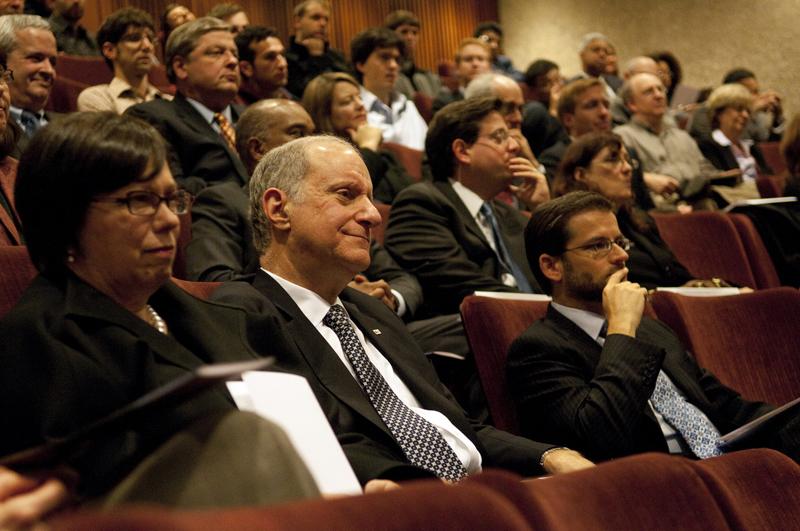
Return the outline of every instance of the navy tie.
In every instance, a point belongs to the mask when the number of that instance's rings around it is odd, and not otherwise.
[[[28,136],[32,137],[35,133],[41,126],[41,119],[39,115],[27,110],[23,110],[21,114],[20,120],[21,124],[20,124]]]
[[[498,257],[503,268],[514,277],[518,288],[521,292],[532,293],[533,291],[529,282],[520,268],[513,259],[510,254],[501,235],[498,224],[490,204],[484,201],[480,209],[481,213],[490,224],[494,238]]]

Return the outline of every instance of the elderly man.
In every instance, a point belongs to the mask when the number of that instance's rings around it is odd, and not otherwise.
[[[461,41],[455,55],[456,73],[459,83],[458,90],[452,91],[446,87],[442,87],[439,93],[434,100],[432,107],[433,113],[437,112],[446,105],[453,102],[464,100],[464,92],[468,84],[479,75],[489,72],[490,68],[490,50],[486,43],[476,38],[469,38]]]
[[[646,290],[626,279],[629,242],[620,232],[611,202],[592,192],[573,192],[541,206],[533,214],[525,233],[527,255],[540,283],[553,297],[545,317],[526,330],[511,346],[508,359],[509,382],[525,434],[546,434],[546,439],[577,448],[594,459],[605,460],[641,452],[654,451],[704,458],[722,454],[717,442],[720,435],[741,426],[773,409],[766,404],[746,401],[737,392],[721,384],[714,375],[700,368],[670,329],[658,321],[643,316]],[[772,446],[798,458],[797,421],[796,417],[757,443]]]
[[[579,54],[583,71],[568,81],[573,81],[577,79],[594,78],[598,78],[603,82],[605,91],[609,101],[613,100],[616,88],[613,85],[619,86],[619,79],[614,76],[607,79],[606,69],[607,59],[612,50],[609,39],[602,33],[593,32],[587,34],[582,37],[579,49]]]
[[[11,101],[9,112],[16,124],[20,126],[23,132],[18,141],[16,148],[12,153],[12,157],[19,159],[31,136],[40,128],[57,118],[58,114],[45,111],[44,108],[50,95],[56,75],[55,67],[57,52],[56,41],[47,21],[36,15],[7,15],[0,18],[0,52],[6,56],[8,69],[14,73],[8,84]]]
[[[501,192],[510,191],[525,205],[532,208],[549,199],[549,192],[542,176],[528,159],[519,156],[519,145],[510,132],[502,114],[504,107],[500,100],[492,98],[476,98],[450,104],[434,117],[426,141],[426,150],[435,181],[417,183],[400,192],[393,203],[385,240],[386,247],[402,267],[415,275],[423,286],[427,312],[432,315],[456,313],[463,298],[477,291],[533,292],[540,290],[525,261],[521,232],[527,219],[516,208],[495,199]]]
[[[415,64],[415,56],[422,24],[414,13],[404,10],[396,10],[387,15],[385,22],[385,26],[396,33],[404,43],[403,54],[401,61],[400,74],[394,88],[408,98],[413,98],[415,93],[419,92],[431,98],[435,97],[441,88],[441,82],[436,74],[428,70],[422,69]]]
[[[294,99],[285,87],[288,81],[288,67],[285,55],[285,49],[275,29],[261,26],[249,26],[236,35],[235,40],[239,54],[239,65],[242,81],[237,100],[240,103],[248,105],[264,99],[283,98]]]
[[[238,52],[229,26],[216,18],[204,17],[182,25],[172,32],[168,40],[165,55],[168,78],[176,84],[177,93],[172,101],[156,100],[136,105],[128,109],[126,113],[145,120],[157,128],[168,143],[168,160],[171,172],[179,184],[194,194],[211,183],[233,181],[242,185],[248,181],[248,172],[237,155],[234,125],[241,110],[231,103],[237,94],[239,86]]]
[[[261,267],[251,284],[226,284],[216,293],[214,298],[244,307],[254,319],[274,328],[276,337],[286,340],[288,350],[279,354],[281,368],[307,377],[357,475],[370,491],[374,480],[398,481],[420,477],[437,477],[454,482],[487,466],[504,467],[528,475],[547,470],[557,472],[590,466],[579,454],[520,438],[468,420],[440,383],[426,359],[395,315],[378,300],[346,287],[353,276],[370,264],[370,232],[381,220],[371,200],[371,179],[357,150],[344,141],[329,137],[311,137],[290,142],[265,155],[251,180],[251,211],[255,243],[261,255]]]
[[[289,38],[289,47],[286,53],[286,58],[288,63],[289,79],[287,88],[297,99],[302,98],[305,87],[314,77],[327,72],[351,72],[344,56],[341,52],[330,47],[328,40],[328,27],[330,16],[330,6],[326,0],[303,0],[295,6],[293,19],[294,35]]]
[[[614,132],[620,135],[628,147],[636,150],[644,172],[654,173],[674,179],[671,186],[678,192],[679,198],[693,201],[701,200],[705,194],[707,185],[712,179],[737,177],[736,171],[722,172],[715,169],[702,155],[694,140],[685,131],[681,130],[671,121],[665,119],[667,108],[666,91],[660,79],[655,74],[643,73],[634,75],[626,81],[621,90],[621,98],[632,114],[631,122],[615,128]],[[678,197],[673,196],[669,201],[674,202]],[[650,185],[651,190],[659,191]]]
[[[655,60],[650,57],[644,56],[637,56],[627,62],[623,71],[623,80],[627,81],[634,75],[641,73],[649,73],[660,77],[660,70]],[[611,111],[612,121],[614,125],[621,125],[627,123],[631,117],[631,112],[625,105],[620,96],[616,95],[611,101]]]
[[[98,45],[94,37],[80,22],[84,14],[84,8],[85,0],[54,0],[52,5],[53,9],[52,13],[48,20],[56,38],[58,51],[69,55],[90,56],[95,56],[100,54]]]
[[[98,32],[97,38],[106,63],[114,73],[114,77],[109,84],[102,84],[87,88],[80,93],[77,104],[79,111],[110,111],[121,114],[131,106],[158,98],[172,99],[171,95],[163,93],[149,82],[148,74],[153,65],[155,41],[155,31],[153,21],[149,14],[137,8],[123,8],[111,14],[103,23]]]
[[[412,101],[394,89],[399,73],[399,62],[402,55],[403,42],[394,32],[386,28],[370,28],[354,36],[351,42],[351,59],[354,65],[356,78],[361,84],[360,92],[362,101],[367,112],[368,123],[381,128],[384,141],[398,143],[412,149],[423,150],[427,125]]]

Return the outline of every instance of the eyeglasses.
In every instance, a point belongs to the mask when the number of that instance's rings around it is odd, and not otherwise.
[[[511,137],[510,132],[506,129],[498,129],[483,137],[479,138],[475,143],[479,143],[483,138],[487,138],[492,141],[492,143],[498,146],[504,146],[508,142]]]
[[[155,36],[153,32],[149,31],[131,31],[133,32],[127,33],[120,38],[120,41],[125,42],[133,43],[137,43],[141,42],[145,38],[147,38],[151,44],[155,42]]]
[[[4,68],[0,66],[0,81],[6,84],[14,80],[13,70]]]
[[[563,252],[582,250],[589,252],[594,258],[605,258],[612,250],[614,245],[618,246],[624,251],[630,250],[633,246],[633,242],[624,237],[620,237],[613,240],[607,239],[601,240],[575,247],[566,249]]]
[[[130,213],[134,215],[145,216],[150,216],[156,213],[161,203],[166,203],[168,209],[172,212],[179,215],[184,214],[188,212],[194,199],[192,194],[184,190],[180,190],[168,196],[164,197],[149,191],[134,191],[130,192],[123,198],[113,197],[94,199],[94,202],[105,202],[126,205]]]

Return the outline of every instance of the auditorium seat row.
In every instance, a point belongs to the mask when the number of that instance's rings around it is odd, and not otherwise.
[[[262,508],[242,508],[196,511],[178,511],[155,508],[129,508],[107,512],[82,511],[51,521],[53,531],[93,530],[97,531],[124,530],[178,531],[199,529],[280,530],[292,531],[374,529],[403,531],[480,529],[573,531],[590,530],[714,531],[719,530],[800,529],[800,467],[786,456],[771,450],[760,449],[739,452],[703,461],[695,461],[659,454],[643,454],[602,464],[592,469],[548,478],[520,482],[518,477],[505,472],[491,471],[468,479],[458,486],[447,486],[437,481],[416,482],[398,490],[378,494],[329,500],[314,500]]]

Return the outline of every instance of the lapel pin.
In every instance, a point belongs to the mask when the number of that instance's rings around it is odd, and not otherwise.
[[[381,331],[378,329],[373,329],[372,332],[376,335],[381,335]]]

